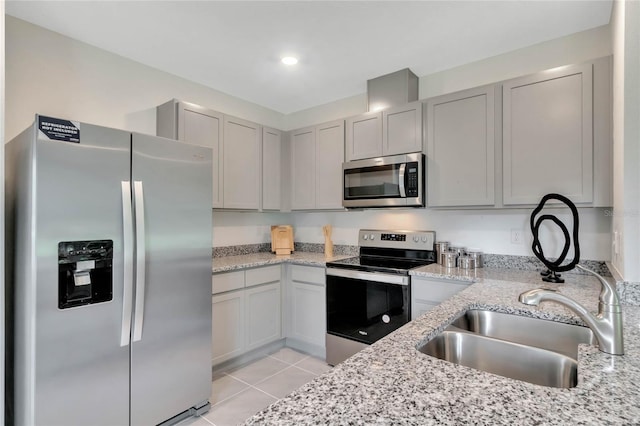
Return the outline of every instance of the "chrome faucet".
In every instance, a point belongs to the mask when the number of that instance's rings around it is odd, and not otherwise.
[[[519,301],[525,304],[537,306],[544,301],[552,301],[565,306],[577,314],[594,333],[601,351],[614,355],[623,355],[623,325],[621,308],[615,288],[600,275],[578,264],[576,267],[595,276],[600,281],[602,288],[599,297],[599,305],[598,312],[595,316],[579,303],[568,297],[551,290],[543,289],[535,289],[520,294]]]

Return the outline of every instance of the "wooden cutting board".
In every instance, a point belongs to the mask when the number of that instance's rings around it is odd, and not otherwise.
[[[271,227],[271,250],[277,254],[275,255],[287,255],[294,251],[293,234],[293,230],[291,225],[275,225]]]

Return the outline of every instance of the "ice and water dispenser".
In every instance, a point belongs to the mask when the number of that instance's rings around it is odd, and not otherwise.
[[[113,294],[113,273],[112,269],[113,249],[113,240],[94,240],[92,241],[82,241],[62,242],[58,243],[58,280],[59,308],[64,309],[84,305],[104,302],[112,300]]]

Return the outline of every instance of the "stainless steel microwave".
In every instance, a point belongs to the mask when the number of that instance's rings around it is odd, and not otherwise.
[[[420,207],[425,205],[424,188],[425,165],[423,153],[412,153],[408,154],[374,158],[343,163],[343,206],[347,208],[397,207]]]

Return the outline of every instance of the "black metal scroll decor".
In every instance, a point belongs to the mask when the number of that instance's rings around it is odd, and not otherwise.
[[[572,270],[578,264],[580,256],[580,251],[578,235],[579,227],[579,217],[577,208],[573,202],[563,195],[551,193],[544,196],[538,205],[533,211],[530,218],[530,224],[533,237],[532,249],[534,254],[549,270],[542,273],[544,281],[553,282],[564,282],[557,273]],[[563,250],[559,257],[555,260],[550,260],[545,257],[543,249],[539,239],[539,229],[541,225],[545,220],[551,220],[559,227],[563,234],[565,239]],[[538,215],[549,200],[557,200],[562,202],[571,210],[573,217],[572,239],[565,224],[555,216],[548,214]],[[562,265],[566,258],[570,248],[572,240],[574,247],[574,259],[569,263]]]

